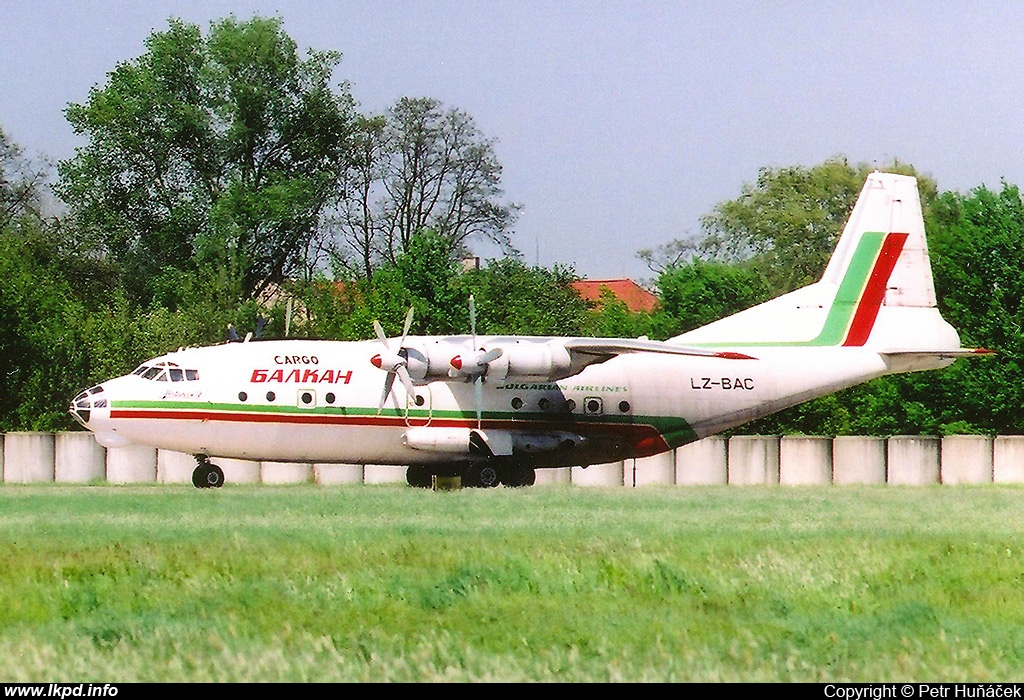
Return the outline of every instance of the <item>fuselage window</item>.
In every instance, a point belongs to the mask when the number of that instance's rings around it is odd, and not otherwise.
[[[334,404],[336,398],[334,393],[330,392],[325,395],[325,399],[328,404]]]
[[[268,402],[273,402],[276,398],[276,394],[272,391],[268,391],[266,395],[266,398]]]
[[[243,391],[244,392],[239,392],[238,397],[239,401],[244,402],[247,400],[247,393]]]

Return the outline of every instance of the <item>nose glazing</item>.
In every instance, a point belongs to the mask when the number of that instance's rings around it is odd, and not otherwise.
[[[77,395],[73,400],[69,410],[70,414],[84,427],[88,427],[87,425],[91,417],[91,409],[107,408],[107,400],[103,392],[103,386],[97,385]]]

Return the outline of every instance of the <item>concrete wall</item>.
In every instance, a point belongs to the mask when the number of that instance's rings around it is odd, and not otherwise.
[[[91,433],[78,432],[57,433],[55,444],[55,481],[59,483],[77,483],[100,482],[106,479],[106,451],[94,438]]]
[[[728,476],[728,439],[720,436],[712,436],[680,447],[675,450],[675,484],[680,485],[726,485]]]
[[[779,450],[779,483],[783,485],[827,485],[833,482],[833,468],[832,439],[827,437],[805,436],[785,436],[781,438]]]
[[[838,436],[832,440],[833,458],[833,483],[838,485],[859,484],[885,484],[887,480],[887,440],[881,437],[863,436]]]
[[[734,436],[729,439],[728,446],[727,480],[729,485],[759,485],[779,483],[780,438],[772,436]]]
[[[940,459],[940,481],[945,484],[980,484],[993,482],[993,441],[991,437],[974,435],[942,437]]]
[[[1024,483],[1024,436],[963,436],[827,437],[715,436],[651,457],[589,466],[538,470],[536,484],[572,484],[583,487],[730,485],[875,484],[910,485],[947,484]],[[195,461],[192,455],[138,446],[104,449],[86,432],[63,433],[17,432],[0,435],[0,472],[5,483],[86,483],[90,482],[190,484]],[[213,461],[223,469],[227,484],[281,484],[314,482],[322,485],[405,483],[405,466],[260,462],[213,457]]]

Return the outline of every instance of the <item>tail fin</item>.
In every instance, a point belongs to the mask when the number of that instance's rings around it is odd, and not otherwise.
[[[908,176],[874,172],[867,179],[821,281],[672,339],[692,345],[767,346],[867,346],[884,353],[929,353],[959,351],[959,339],[954,329],[942,319],[937,309],[916,179]]]

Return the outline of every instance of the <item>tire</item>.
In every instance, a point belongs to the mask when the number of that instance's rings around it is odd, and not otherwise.
[[[220,467],[211,463],[208,468],[207,481],[207,488],[220,488],[224,485],[225,481],[224,473]]]
[[[200,489],[211,488],[219,488],[223,486],[225,479],[223,472],[220,467],[210,463],[205,462],[199,464],[194,470],[192,474],[192,482],[195,487]]]
[[[487,462],[482,462],[469,465],[466,469],[463,477],[465,486],[477,488],[492,488],[496,487],[502,483],[498,470],[495,466]]]
[[[502,483],[509,487],[526,487],[534,485],[536,478],[536,473],[534,469],[526,466],[513,465],[506,468],[502,475]]]
[[[408,467],[406,477],[407,482],[410,487],[421,488],[430,488],[432,484],[432,475],[428,469],[421,465],[413,465]]]
[[[192,482],[195,488],[201,489],[210,487],[207,485],[208,473],[211,466],[207,463],[200,463],[194,470],[192,474]]]

